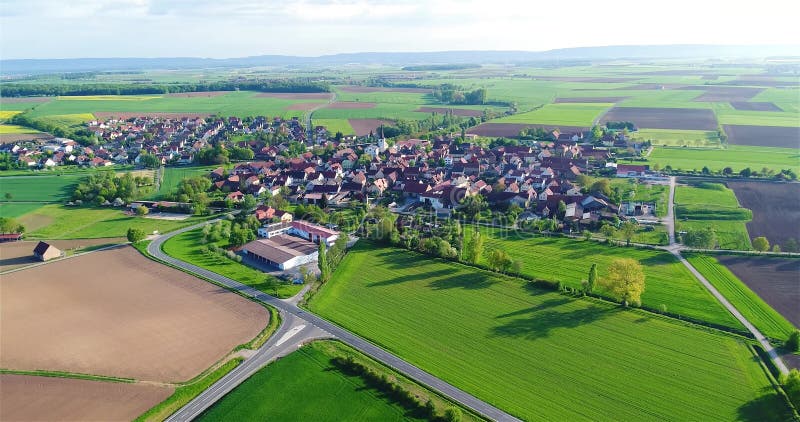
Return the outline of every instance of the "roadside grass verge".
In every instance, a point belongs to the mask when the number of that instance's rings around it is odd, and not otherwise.
[[[619,420],[664,419],[691,420],[785,420],[786,408],[747,349],[745,339],[637,310],[627,310],[590,298],[578,299],[539,289],[532,283],[404,251],[361,242],[350,251],[333,276],[310,301],[308,309],[372,341],[446,381],[521,418],[529,420],[605,420],[610,415]]]
[[[136,379],[100,375],[66,372],[60,371],[38,370],[22,370],[0,369],[0,374],[26,375],[47,377],[79,379],[85,380],[109,382],[128,383],[135,383]]]
[[[714,285],[737,309],[767,337],[783,341],[795,330],[794,326],[750,289],[730,271],[712,256],[694,253],[684,253],[685,258]]]
[[[519,262],[521,273],[527,277],[557,282],[572,288],[580,288],[582,281],[587,279],[591,265],[596,262],[601,278],[605,275],[606,270],[613,260],[621,258],[631,258],[642,264],[646,278],[646,285],[641,304],[652,309],[658,309],[664,304],[668,313],[687,317],[738,330],[745,329],[694,277],[675,257],[665,251],[616,246],[572,239],[542,236],[524,232],[511,232],[500,229],[481,227],[481,232],[485,235],[484,255],[479,262],[484,265],[489,251],[497,249],[506,251],[514,260]],[[466,226],[464,238],[469,238],[474,227]],[[601,289],[597,294],[604,295]]]
[[[198,421],[233,420],[300,420],[333,421],[354,419],[387,421],[398,420],[428,420],[423,406],[429,398],[440,415],[453,404],[338,341],[315,341],[263,368],[198,417]],[[363,374],[349,372],[336,363],[349,358],[360,367],[386,377],[387,382],[409,393],[403,396],[396,392],[386,391],[365,378]],[[465,420],[480,420],[463,410]],[[399,398],[411,398],[417,403]]]

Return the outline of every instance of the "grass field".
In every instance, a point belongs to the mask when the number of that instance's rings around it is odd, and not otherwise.
[[[724,266],[719,263],[713,256],[697,254],[686,254],[687,260],[711,282],[739,311],[765,335],[772,338],[784,340],[795,330],[794,326],[765,302]]]
[[[651,140],[653,145],[681,146],[700,147],[719,147],[720,141],[717,132],[711,131],[689,130],[648,129],[641,129],[634,134],[634,139]]]
[[[0,124],[0,134],[32,134],[39,133],[37,130],[17,125]]]
[[[719,123],[725,125],[740,125],[773,126],[800,127],[800,111],[789,112],[749,111],[736,110],[727,103],[714,103],[714,107]]]
[[[179,183],[182,179],[203,175],[207,175],[213,170],[219,167],[218,165],[214,165],[210,166],[193,166],[171,167],[163,167],[163,176],[158,191],[152,193],[151,198],[155,199],[159,199],[176,191]]]
[[[340,132],[344,135],[355,134],[354,130],[350,124],[347,119],[321,119],[313,118],[312,123],[315,126],[325,126],[330,133],[334,134]]]
[[[613,106],[611,103],[593,103],[589,104],[569,103],[561,103],[557,104],[548,104],[539,109],[532,111],[513,115],[493,120],[492,123],[521,123],[575,126],[589,127],[604,111]]]
[[[56,204],[48,204],[22,216],[19,220],[28,230],[27,237],[41,239],[71,239],[117,237],[125,237],[129,227],[140,228],[149,234],[156,230],[162,233],[199,222],[202,218],[194,217],[181,221],[163,220],[125,215],[122,210],[110,208],[69,207]]]
[[[747,230],[746,223],[752,219],[752,211],[740,207],[733,191],[720,184],[707,184],[702,186],[680,186],[676,187],[675,201],[676,205],[676,230],[681,231],[701,230],[710,226],[715,230],[719,247],[723,249],[746,250],[751,249],[750,239]]]
[[[16,218],[40,208],[44,204],[38,203],[22,203],[4,202],[0,202],[0,217],[7,217]]]
[[[694,170],[699,172],[705,166],[714,171],[720,171],[726,167],[730,167],[735,173],[743,169],[748,167],[759,172],[764,167],[770,168],[774,170],[783,169],[792,169],[796,172],[800,172],[800,154],[797,150],[788,148],[755,147],[747,146],[731,146],[725,149],[662,148],[657,146],[648,158],[648,163],[652,166],[657,164],[662,168],[668,165],[677,170],[688,171]],[[619,160],[619,162],[627,162],[627,160]]]
[[[381,392],[365,384],[360,377],[346,374],[330,363],[332,358],[345,355],[344,346],[335,342],[316,342],[305,346],[259,371],[202,414],[197,421],[255,420],[308,420],[321,421],[366,420],[384,421],[427,420],[415,417],[399,405],[394,403]]]
[[[303,115],[303,110],[285,110],[288,105],[303,102],[326,102],[322,100],[292,100],[267,97],[258,97],[256,92],[243,91],[227,93],[223,95],[210,97],[198,96],[189,98],[181,97],[155,96],[91,96],[59,97],[53,101],[39,105],[29,113],[31,117],[44,117],[54,119],[48,116],[76,115],[98,112],[135,112],[204,113],[212,114],[217,113],[227,116],[253,116],[258,115],[290,117]]]
[[[400,119],[419,120],[428,117],[428,113],[414,111],[422,104],[390,103],[377,103],[374,108],[354,109],[345,109],[323,108],[316,110],[313,114],[314,118],[325,119],[376,119],[380,118],[391,119]]]
[[[271,277],[259,270],[223,257],[203,254],[200,250],[202,235],[202,229],[195,229],[176,236],[164,243],[163,248],[164,252],[174,257],[191,263],[253,287],[272,295],[276,293],[266,282],[267,277]],[[280,283],[278,290],[278,297],[284,298],[293,296],[304,286],[300,285]],[[228,246],[226,241],[221,241],[216,243],[222,247]]]
[[[327,284],[311,300],[309,309],[375,342],[433,374],[525,420],[781,420],[786,417],[784,404],[778,400],[761,368],[739,339],[688,326],[662,317],[621,308],[589,299],[576,299],[536,289],[525,282],[399,250],[361,244],[352,250]]]
[[[609,246],[590,241],[580,241],[575,239],[534,236],[529,233],[510,233],[497,229],[481,228],[485,236],[485,253],[493,249],[505,250],[512,258],[520,262],[522,274],[535,278],[561,282],[573,288],[581,287],[581,281],[586,280],[592,263],[596,263],[601,278],[613,260],[620,258],[633,258],[643,265],[646,278],[646,287],[642,299],[642,305],[656,309],[664,303],[668,312],[732,328],[743,329],[741,325],[694,277],[680,262],[667,252],[643,249]],[[469,238],[470,234],[466,233],[464,238]],[[467,226],[467,231],[474,230]]]
[[[54,175],[0,177],[0,200],[16,202],[19,201],[30,201],[53,202],[66,200],[71,197],[75,186],[88,174],[74,173],[76,174]],[[12,194],[10,199],[4,198],[7,193]]]

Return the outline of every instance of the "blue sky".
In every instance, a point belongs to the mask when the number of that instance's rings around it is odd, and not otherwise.
[[[636,44],[796,44],[800,38],[796,18],[800,13],[798,1],[760,0],[756,2],[708,0],[672,0],[665,2],[634,0],[562,0],[558,1],[482,0],[287,0],[281,1],[219,0],[0,0],[0,58],[145,57],[165,57],[186,56],[223,58],[268,54],[283,54],[309,56],[347,52],[382,51],[499,50],[524,50],[535,51],[567,47]]]

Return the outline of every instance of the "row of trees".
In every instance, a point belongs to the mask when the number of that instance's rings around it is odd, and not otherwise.
[[[318,267],[320,271],[319,279],[323,284],[330,280],[330,276],[343,259],[346,253],[348,237],[343,231],[329,250],[324,242],[320,242],[318,246]]]
[[[85,128],[81,128],[75,129],[59,125],[43,119],[36,119],[31,117],[26,113],[21,113],[13,116],[9,121],[9,123],[21,126],[32,128],[40,131],[49,133],[57,137],[69,138],[84,146],[95,145],[99,143],[97,136],[92,132]],[[5,97],[5,87],[4,85],[2,93]]]
[[[464,88],[453,84],[443,84],[435,88],[434,88],[432,96],[441,102],[449,104],[456,104],[479,105],[487,103],[487,90],[484,88],[480,88],[470,91],[465,90]]]
[[[13,218],[7,217],[0,217],[0,233],[6,234],[7,233],[21,233],[25,232],[25,228],[23,224],[19,223],[18,221]]]
[[[326,82],[315,81],[309,78],[294,78],[296,79],[253,80],[235,80],[201,83],[156,84],[152,83],[83,83],[79,84],[59,83],[13,83],[3,84],[3,88],[0,94],[4,97],[37,96],[70,96],[93,95],[132,95],[216,91],[235,91],[242,90],[268,92],[299,93],[330,92],[332,87]]]

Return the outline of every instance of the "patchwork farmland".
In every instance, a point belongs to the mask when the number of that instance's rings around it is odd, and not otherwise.
[[[745,208],[752,210],[753,218],[746,225],[751,238],[762,236],[766,237],[772,244],[785,245],[790,238],[800,242],[800,211],[797,207],[797,202],[800,197],[800,187],[796,184],[781,184],[750,182],[728,182],[727,185],[732,189],[739,203]]]
[[[731,125],[725,124],[723,128],[728,137],[728,142],[733,145],[744,145],[789,148],[797,150],[800,146],[800,127],[761,126]],[[796,157],[798,162],[800,158]]]
[[[657,108],[629,107],[614,107],[601,118],[601,122],[618,121],[628,121],[632,122],[641,128],[660,129],[705,130],[716,130],[717,126],[716,118],[711,110],[707,109]]]

